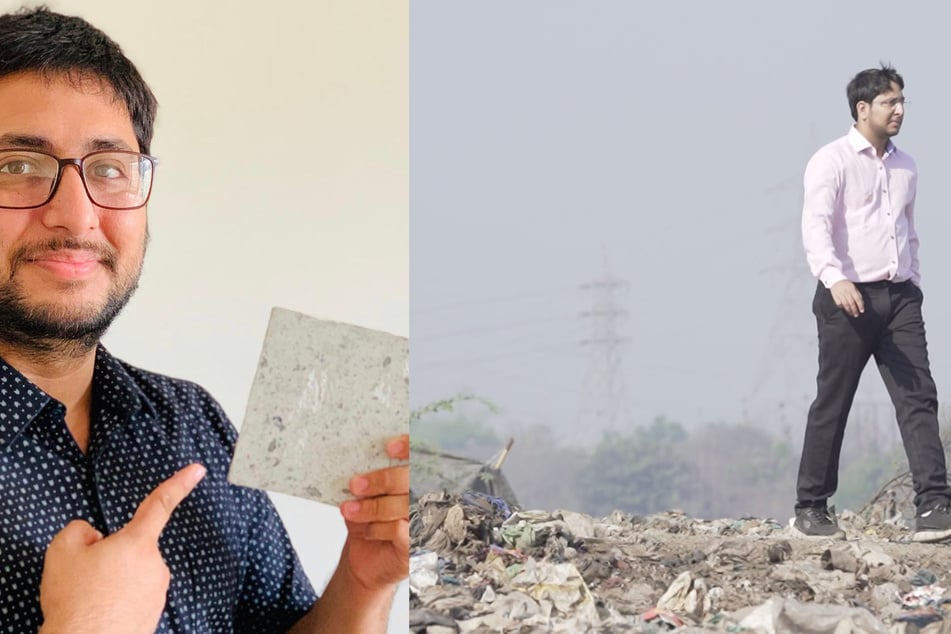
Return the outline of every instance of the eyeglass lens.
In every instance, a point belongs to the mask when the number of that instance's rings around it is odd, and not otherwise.
[[[89,198],[97,206],[114,209],[133,209],[143,206],[147,200],[151,189],[153,164],[149,156],[132,152],[116,151],[93,152],[80,160],[82,177]],[[51,199],[63,170],[76,161],[67,159],[61,160],[45,153],[20,150],[0,150],[0,208],[29,208],[42,206]]]

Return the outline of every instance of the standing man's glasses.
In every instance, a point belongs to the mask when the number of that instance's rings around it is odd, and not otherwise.
[[[149,199],[157,158],[130,151],[119,150],[97,151],[80,158],[59,158],[43,152],[29,150],[3,149],[0,153],[0,208],[11,209],[25,209],[41,207],[49,202],[55,194],[62,177],[63,170],[70,165],[74,165],[79,173],[87,194],[92,203],[99,207],[116,210],[132,210],[144,206]]]
[[[873,103],[883,106],[889,109],[893,110],[899,105],[905,107],[909,102],[902,97],[898,97],[887,100],[877,101],[873,101]]]

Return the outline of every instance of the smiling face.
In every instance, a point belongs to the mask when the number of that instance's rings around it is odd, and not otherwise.
[[[56,194],[48,203],[36,209],[0,209],[0,342],[41,352],[59,344],[79,343],[84,350],[92,348],[133,293],[139,277],[147,238],[146,208],[122,211],[99,208],[90,201],[76,166],[65,166]],[[63,78],[47,78],[30,72],[0,77],[0,149],[40,150],[61,158],[80,158],[96,150],[115,149],[139,151],[129,112],[106,84],[93,78],[79,83]],[[0,164],[0,172],[20,169],[20,164]]]

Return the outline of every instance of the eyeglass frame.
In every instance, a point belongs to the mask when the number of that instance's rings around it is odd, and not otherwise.
[[[896,109],[899,104],[904,108],[909,102],[903,97],[896,97],[885,101],[876,101],[873,99],[871,103],[872,105],[877,104],[885,107],[892,110]]]
[[[30,148],[0,148],[0,157],[5,152],[27,152],[47,156],[57,161],[58,166],[56,174],[47,199],[36,205],[12,207],[0,204],[0,210],[5,209],[13,210],[36,209],[49,203],[55,195],[62,180],[62,175],[65,167],[72,164],[76,167],[88,199],[95,205],[100,208],[118,211],[131,211],[140,209],[148,203],[154,182],[154,176],[150,177],[149,188],[142,203],[134,207],[117,207],[100,204],[94,200],[86,181],[83,166],[84,162],[91,156],[99,154],[125,154],[136,155],[146,159],[151,164],[150,173],[154,175],[155,169],[159,162],[157,157],[131,150],[119,149],[105,149],[92,151],[79,158],[60,158],[50,153]]]

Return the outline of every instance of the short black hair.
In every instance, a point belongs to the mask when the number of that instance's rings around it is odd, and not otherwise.
[[[870,103],[879,95],[890,90],[892,83],[897,84],[899,88],[904,89],[904,82],[902,76],[889,64],[882,62],[880,68],[871,68],[858,72],[847,85],[847,95],[852,118],[857,122],[857,103],[862,102]]]
[[[70,81],[79,82],[94,77],[109,84],[118,99],[124,103],[130,115],[140,152],[149,153],[158,101],[133,64],[123,53],[119,45],[104,33],[80,17],[63,15],[49,10],[45,5],[33,8],[23,8],[16,12],[0,15],[0,77],[21,72],[37,73],[49,78],[65,75]]]

